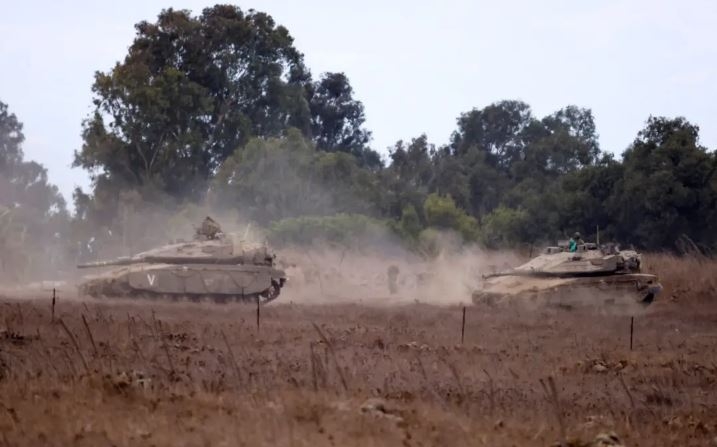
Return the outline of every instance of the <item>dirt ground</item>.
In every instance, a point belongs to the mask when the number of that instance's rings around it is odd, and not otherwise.
[[[630,313],[581,308],[570,310],[548,307],[467,307],[464,339],[461,344],[463,305],[407,302],[387,306],[385,298],[378,302],[315,304],[292,299],[290,288],[278,301],[262,308],[258,327],[255,306],[113,300],[84,301],[61,295],[52,314],[50,292],[0,297],[0,446],[49,445],[123,446],[128,445],[416,446],[475,445],[667,446],[717,446],[717,310],[715,265],[696,260],[692,266],[668,257],[649,260],[669,283],[659,301],[634,318],[633,346],[630,350]]]

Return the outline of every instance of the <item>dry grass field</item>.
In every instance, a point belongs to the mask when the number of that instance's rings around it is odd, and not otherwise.
[[[679,259],[664,254],[648,257],[646,270],[658,272],[666,289],[658,301],[634,319],[634,347],[630,349],[630,314],[583,309],[466,307],[465,340],[461,343],[462,306],[417,303],[383,306],[353,303],[315,304],[292,302],[290,289],[276,302],[262,308],[258,329],[255,306],[131,301],[83,301],[60,295],[53,318],[49,295],[0,299],[0,446],[61,445],[96,446],[264,445],[281,446],[504,446],[541,445],[709,446],[717,443],[717,262],[697,258]]]

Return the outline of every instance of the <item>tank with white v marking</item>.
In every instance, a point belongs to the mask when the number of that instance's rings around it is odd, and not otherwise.
[[[240,235],[223,233],[220,226],[208,216],[197,229],[193,240],[159,247],[130,257],[78,265],[78,268],[112,268],[99,274],[86,277],[79,287],[80,294],[98,298],[122,297],[155,299],[166,298],[175,300],[185,298],[192,301],[209,300],[222,303],[232,301],[268,302],[277,298],[286,281],[286,273],[276,267],[276,257],[266,245],[246,243]]]

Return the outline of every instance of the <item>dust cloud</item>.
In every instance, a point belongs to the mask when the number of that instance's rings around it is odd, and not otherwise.
[[[472,291],[480,286],[482,274],[515,265],[519,259],[518,255],[511,253],[487,252],[476,247],[452,248],[441,249],[437,257],[429,259],[421,257],[398,246],[363,246],[362,250],[339,249],[321,245],[309,247],[288,247],[277,251],[279,266],[284,268],[289,279],[282,293],[281,300],[298,303],[324,304],[333,303],[357,303],[375,305],[400,305],[418,302],[436,305],[470,304]],[[392,268],[395,273],[392,280]]]
[[[525,254],[508,251],[489,251],[474,245],[466,245],[449,233],[438,234],[435,255],[423,256],[406,248],[403,242],[387,229],[383,233],[366,235],[357,234],[347,247],[320,241],[298,245],[268,247],[276,254],[277,267],[285,271],[289,280],[276,303],[319,304],[341,304],[352,303],[376,306],[391,306],[421,303],[442,306],[471,304],[472,293],[483,286],[483,275],[509,269],[526,262]],[[57,271],[35,270],[32,280],[13,284],[0,284],[0,295],[20,297],[50,297],[53,289],[64,299],[77,297],[77,285],[85,275],[93,271],[74,269],[76,263],[114,259],[183,240],[191,240],[197,227],[205,216],[211,216],[221,224],[224,232],[249,244],[269,244],[266,232],[237,213],[206,206],[194,206],[175,212],[148,207],[124,214],[125,236],[119,236],[106,229],[95,228],[83,234],[79,244],[88,246],[88,251],[67,256],[62,276]],[[599,313],[636,315],[644,312],[644,307],[627,299],[616,299],[617,306],[598,307]],[[580,308],[593,307],[604,298],[591,289],[571,292],[570,306]],[[519,300],[517,310],[529,311],[544,307],[545,303]]]

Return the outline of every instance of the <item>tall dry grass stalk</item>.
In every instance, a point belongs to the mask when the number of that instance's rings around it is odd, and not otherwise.
[[[688,303],[704,304],[717,302],[717,260],[699,255],[678,256],[664,253],[653,253],[644,255],[643,264],[643,271],[656,274],[664,288],[660,299],[668,299]]]

